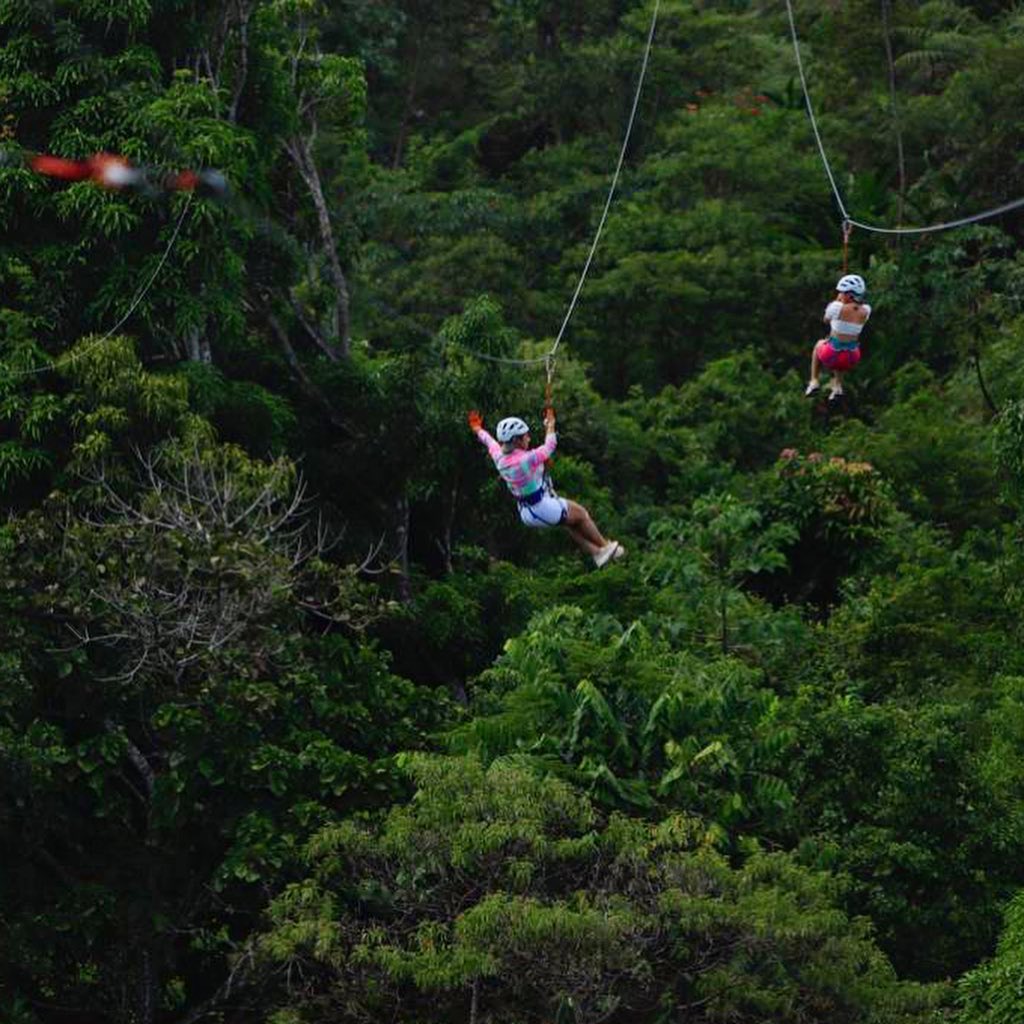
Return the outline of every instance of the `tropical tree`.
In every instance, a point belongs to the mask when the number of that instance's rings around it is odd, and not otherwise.
[[[674,1013],[699,1022],[725,1018],[749,1023],[779,1012],[810,1021],[923,1021],[943,999],[943,990],[898,983],[861,922],[851,922],[833,907],[828,879],[799,869],[783,854],[754,854],[737,868],[716,852],[714,837],[698,819],[676,814],[654,824],[616,814],[604,819],[583,795],[553,778],[539,778],[512,757],[485,769],[476,760],[415,757],[404,762],[418,788],[413,803],[393,808],[381,822],[329,824],[309,843],[310,874],[287,889],[272,907],[270,927],[259,942],[259,956],[291,980],[286,1002],[273,1021],[357,1020],[387,1014],[410,1020],[539,1021],[551,1018],[589,1024],[602,1021],[655,1020]]]

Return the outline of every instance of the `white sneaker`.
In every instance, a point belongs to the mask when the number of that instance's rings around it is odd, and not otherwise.
[[[593,557],[596,566],[599,568],[603,567],[608,561],[614,557],[619,546],[616,541],[611,541],[598,552]]]
[[[613,560],[619,560],[625,557],[626,553],[626,550],[624,546],[618,543],[613,554]]]
[[[837,386],[833,385],[830,389],[829,401],[835,401],[845,394],[841,385]]]
[[[811,396],[820,390],[820,383],[817,381],[810,381],[804,392],[805,396]]]

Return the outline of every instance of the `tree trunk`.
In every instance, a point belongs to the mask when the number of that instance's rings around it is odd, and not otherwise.
[[[720,597],[721,648],[721,652],[724,656],[728,654],[728,623],[727,590],[723,587]]]
[[[897,219],[897,225],[902,223],[906,190],[906,174],[904,150],[896,84],[896,72],[892,47],[890,18],[891,14],[891,0],[881,0],[883,35],[888,67],[892,116],[897,148],[899,187]]]
[[[470,1013],[469,1024],[477,1024],[479,1008],[479,979],[475,978],[472,983]]]
[[[238,6],[239,60],[238,75],[228,113],[228,122],[237,123],[239,104],[247,82],[249,62],[249,23],[252,12],[253,4],[239,0]]]
[[[412,601],[412,590],[409,569],[409,556],[408,549],[411,514],[409,499],[403,495],[397,501],[395,507],[397,522],[395,530],[396,542],[396,559],[398,564],[399,574],[397,588],[399,600],[407,604]]]
[[[331,424],[347,434],[351,434],[351,430],[339,411],[335,408],[324,393],[306,373],[291,343],[284,325],[273,314],[267,313],[267,321],[273,332],[294,378],[303,392],[327,417]]]
[[[290,296],[292,309],[299,323],[312,342],[333,362],[338,362],[338,353],[332,343],[325,339],[322,332],[306,315],[293,292]]]
[[[152,958],[148,949],[143,949],[139,968],[138,1017],[139,1024],[153,1024],[156,1015],[157,993],[157,985],[152,963]]]
[[[202,326],[196,326],[190,330],[185,340],[186,353],[188,361],[197,362],[207,364],[212,364],[212,346]]]
[[[350,327],[349,294],[347,283],[337,252],[337,244],[314,155],[310,138],[294,137],[288,141],[286,148],[307,187],[315,208],[323,251],[327,259],[335,300],[331,316],[331,344],[328,349],[334,362],[348,357],[350,346]]]
[[[980,353],[978,349],[974,349],[971,353],[975,368],[978,382],[984,399],[990,410],[994,415],[998,415],[999,411],[990,394],[983,376],[980,360]]]
[[[392,169],[397,170],[401,165],[401,161],[404,154],[404,146],[408,131],[409,125],[414,113],[413,109],[417,94],[419,72],[421,61],[421,47],[417,46],[405,102],[402,118],[399,125],[392,162]]]
[[[459,482],[457,478],[452,485],[449,497],[449,503],[446,512],[441,536],[437,543],[443,559],[443,568],[445,575],[451,575],[453,571],[452,552],[452,538],[459,491]]]

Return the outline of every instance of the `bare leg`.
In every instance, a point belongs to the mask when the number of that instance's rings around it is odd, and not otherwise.
[[[831,390],[833,394],[839,394],[843,392],[843,383],[844,371],[833,370],[832,375]]]
[[[584,553],[592,557],[600,551],[601,547],[589,541],[580,533],[578,529],[566,523],[566,530],[569,535]]]
[[[581,547],[593,554],[608,544],[607,539],[603,537],[585,508],[574,501],[567,500],[568,512],[566,520],[566,526],[569,532]]]
[[[820,339],[815,345],[812,351],[811,366],[810,381],[815,384],[819,384],[820,367],[821,369],[818,353],[818,347],[825,339]]]

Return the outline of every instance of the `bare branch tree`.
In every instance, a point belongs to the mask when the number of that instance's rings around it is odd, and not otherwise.
[[[237,0],[236,8],[237,12],[238,40],[238,66],[236,72],[234,88],[228,111],[228,119],[232,124],[237,122],[240,101],[247,83],[249,64],[249,24],[255,5],[255,0]]]
[[[312,29],[303,16],[293,30],[294,44],[288,57],[291,86],[296,106],[296,129],[285,141],[285,150],[306,187],[315,211],[323,258],[326,262],[333,298],[325,337],[318,331],[320,347],[335,361],[348,357],[350,349],[350,304],[348,283],[338,255],[338,244],[324,192],[320,171],[315,156],[315,146],[319,133],[322,110],[333,98],[329,89],[324,90],[316,70],[323,67],[324,59],[316,44]]]
[[[310,120],[308,135],[293,136],[286,141],[285,148],[307,188],[316,213],[323,254],[326,259],[334,295],[329,327],[329,337],[325,338],[317,332],[319,346],[334,362],[348,357],[350,346],[350,305],[348,285],[338,254],[338,247],[313,150],[318,125],[312,108],[304,99],[299,108],[308,109]]]
[[[287,329],[274,314],[267,312],[266,319],[292,373],[301,389],[327,416],[332,425],[350,436],[352,431],[340,413],[306,372],[291,342]],[[323,342],[320,337],[306,321],[302,320],[303,325],[319,345]]]
[[[258,0],[226,0],[219,17],[212,26],[206,44],[196,52],[192,65],[196,79],[206,78],[214,92],[219,107],[222,95],[230,87],[231,93],[225,118],[231,123],[237,123],[241,99],[247,84],[250,59],[249,26]]]
[[[188,671],[213,659],[237,657],[236,648],[254,663],[271,663],[282,653],[288,631],[279,628],[286,614],[310,611],[329,621],[357,624],[365,611],[352,602],[359,576],[380,553],[371,551],[361,566],[327,569],[324,559],[334,542],[322,521],[312,515],[306,484],[289,463],[241,464],[227,449],[200,450],[197,446],[187,452],[139,454],[138,469],[143,487],[123,497],[122,482],[101,466],[90,479],[100,498],[95,511],[84,519],[96,538],[93,558],[98,566],[115,565],[115,571],[100,571],[91,592],[95,621],[68,627],[81,645],[101,645],[119,653],[117,679],[123,682],[160,675],[180,683]],[[131,758],[144,780],[145,765]]]

